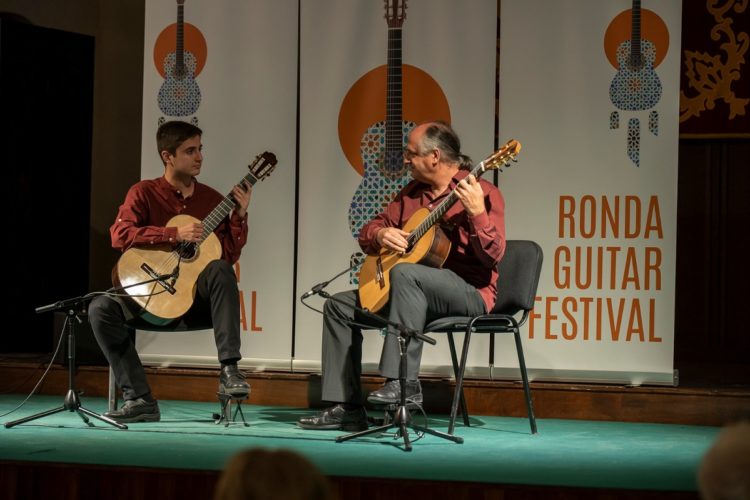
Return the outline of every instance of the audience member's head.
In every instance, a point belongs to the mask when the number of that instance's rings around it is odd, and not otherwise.
[[[703,458],[698,471],[698,484],[701,497],[705,500],[750,500],[750,423],[743,422],[738,424],[727,426],[720,432],[715,441]]]
[[[327,478],[307,459],[298,453],[288,450],[273,450],[254,448],[237,453],[231,458],[221,475],[215,491],[214,500],[330,500],[334,498]]]

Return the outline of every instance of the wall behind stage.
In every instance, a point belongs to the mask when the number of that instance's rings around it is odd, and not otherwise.
[[[524,165],[503,183],[508,206],[508,231],[513,237],[537,240],[544,247],[545,261],[539,292],[527,336],[528,364],[539,378],[568,372],[566,377],[636,383],[673,383],[678,120],[681,2],[644,2],[641,12],[643,67],[630,70],[631,2],[601,2],[594,0],[570,0],[563,2],[504,0],[501,19],[500,133],[522,140]]]
[[[644,11],[644,37],[653,36],[660,95],[632,96],[616,56],[618,46],[631,39],[630,6],[575,0],[554,4],[505,0],[502,11],[500,143],[512,137],[523,142],[519,165],[499,176],[507,204],[507,234],[510,239],[534,239],[544,246],[546,261],[534,316],[525,333],[532,378],[672,383],[677,133],[679,2],[665,2]],[[244,4],[192,0],[185,3],[186,49],[195,51],[195,81],[200,90],[200,102],[178,116],[204,127],[205,165],[201,180],[225,192],[238,179],[248,156],[266,149],[276,152],[280,164],[273,176],[256,189],[251,203],[250,240],[239,263],[246,318],[243,340],[244,366],[271,367],[319,368],[321,318],[298,303],[300,292],[346,268],[358,250],[354,238],[366,214],[367,195],[380,199],[397,186],[365,189],[361,177],[378,153],[385,114],[385,83],[388,28],[381,2],[300,1],[299,91],[297,95],[297,2],[258,1]],[[402,36],[403,131],[417,122],[437,117],[451,122],[464,140],[463,150],[479,160],[493,150],[496,29],[496,1],[459,4],[445,0],[411,0],[399,30]],[[162,173],[152,139],[160,118],[170,118],[157,98],[165,79],[154,56],[164,29],[175,22],[176,5],[152,0],[146,4],[142,166],[146,179]],[[213,339],[209,334],[142,336],[138,346],[149,363],[215,364]],[[495,376],[513,376],[517,369],[511,338],[498,340]],[[425,348],[423,372],[448,373],[449,358],[443,341],[437,348]],[[475,339],[469,360],[475,374],[486,372],[486,338]],[[382,343],[374,331],[365,339],[365,371],[374,370]],[[331,292],[353,287],[347,274],[327,289]],[[299,102],[299,137],[295,136],[297,98]]]

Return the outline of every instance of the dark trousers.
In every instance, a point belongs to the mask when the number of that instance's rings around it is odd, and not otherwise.
[[[485,312],[485,304],[479,292],[451,270],[438,269],[418,264],[403,263],[394,266],[390,273],[391,289],[388,307],[379,313],[394,322],[416,330],[421,331],[428,322],[441,317],[456,315],[477,315]],[[351,307],[328,299],[324,307],[322,350],[322,399],[326,401],[359,403],[363,399],[360,380],[363,336],[360,327],[348,325],[352,321],[381,329],[383,325],[356,314]],[[400,355],[398,333],[389,328],[385,338],[379,368],[384,378],[399,378]],[[407,380],[418,380],[423,342],[416,338],[410,338],[407,350]],[[351,305],[359,306],[357,290],[336,293],[335,298]]]
[[[185,327],[213,325],[219,361],[226,363],[236,362],[241,358],[240,349],[240,309],[237,279],[232,266],[224,260],[217,260],[209,263],[199,276],[196,285],[196,295],[193,307],[179,320]],[[88,314],[94,335],[105,356],[113,369],[116,381],[123,391],[124,400],[135,399],[149,393],[150,389],[139,357],[129,333],[130,326],[128,321],[132,316],[125,305],[118,299],[107,296],[100,296],[93,300],[89,307]]]

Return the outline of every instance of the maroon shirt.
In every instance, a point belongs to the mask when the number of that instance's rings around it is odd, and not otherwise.
[[[211,187],[199,183],[194,178],[194,190],[191,196],[184,198],[179,190],[167,182],[164,176],[156,179],[140,181],[130,188],[123,203],[119,209],[116,221],[110,228],[112,247],[124,251],[133,246],[145,246],[163,244],[177,245],[177,226],[167,227],[168,221],[177,214],[186,214],[202,220],[225,198]],[[222,258],[232,264],[239,259],[241,251],[247,240],[247,213],[243,219],[232,212],[230,216],[220,223],[214,231],[222,245]]]
[[[487,311],[491,311],[495,303],[498,277],[497,266],[505,250],[504,200],[498,188],[485,180],[479,179],[484,195],[486,212],[473,217],[469,217],[460,201],[455,203],[438,222],[451,242],[451,250],[442,268],[451,269],[479,291],[487,307]],[[433,197],[429,185],[414,180],[404,187],[394,200],[387,205],[385,210],[361,229],[358,242],[365,253],[376,254],[381,248],[376,239],[377,232],[384,227],[403,227],[408,220],[419,208],[426,207],[430,209],[434,208],[456,187],[457,183],[470,173],[465,170],[459,170],[446,190],[437,197]]]

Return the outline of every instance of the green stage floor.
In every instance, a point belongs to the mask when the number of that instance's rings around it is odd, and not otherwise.
[[[528,420],[521,418],[491,417],[472,417],[472,428],[457,425],[456,433],[466,440],[461,445],[428,434],[415,442],[411,453],[403,452],[403,440],[388,435],[370,436],[342,443],[333,442],[339,431],[304,431],[294,424],[298,418],[311,412],[305,409],[243,405],[248,424],[215,425],[211,415],[218,410],[218,404],[177,401],[159,401],[163,420],[159,423],[131,424],[128,430],[119,430],[95,419],[90,428],[76,415],[67,411],[7,429],[0,426],[0,460],[52,462],[179,469],[219,470],[234,452],[251,447],[288,448],[305,455],[326,474],[332,476],[378,477],[494,483],[680,491],[695,491],[695,469],[720,429],[713,427],[543,419],[538,420],[538,435],[530,435]],[[62,405],[63,396],[35,396],[23,407],[0,421],[7,422]],[[24,398],[20,395],[1,395],[0,415],[12,409]],[[99,413],[106,410],[105,399],[84,397],[82,402],[86,408]],[[429,419],[429,427],[447,431],[447,416],[435,415]]]

